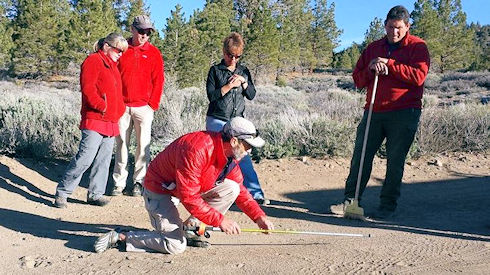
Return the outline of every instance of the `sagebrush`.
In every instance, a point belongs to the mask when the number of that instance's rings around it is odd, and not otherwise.
[[[365,96],[363,92],[348,88],[346,75],[323,75],[319,77],[298,78],[293,80],[291,86],[282,87],[270,85],[258,86],[256,99],[246,102],[245,116],[254,122],[267,142],[265,147],[254,152],[255,157],[280,158],[291,156],[310,156],[314,157],[351,156],[357,126],[362,116]],[[80,92],[69,88],[65,85],[52,87],[38,83],[18,83],[3,81],[0,85],[0,153],[21,156],[30,156],[38,158],[69,158],[77,151],[80,135],[79,124]],[[446,94],[455,94],[443,82],[453,81],[458,77],[466,81],[475,81],[483,96],[489,93],[485,88],[487,75],[473,73],[467,74],[458,73],[447,75],[435,75],[430,78],[429,91],[424,97],[424,105],[419,130],[409,156],[452,151],[463,151],[467,152],[486,151],[490,148],[490,107],[475,100],[456,104],[441,104],[446,99],[433,91],[439,89],[447,89]],[[204,86],[179,90],[172,79],[167,79],[165,90],[160,109],[156,112],[153,126],[151,151],[153,156],[176,138],[186,133],[205,129],[205,118],[208,102]],[[443,84],[434,83],[435,79],[439,79]]]

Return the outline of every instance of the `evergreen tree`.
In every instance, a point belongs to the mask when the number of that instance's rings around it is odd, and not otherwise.
[[[200,86],[204,84],[206,80],[208,71],[210,66],[208,54],[205,50],[204,44],[201,43],[201,34],[197,27],[195,18],[199,16],[200,11],[195,11],[194,14],[190,18],[188,23],[183,30],[183,34],[181,39],[186,42],[181,44],[179,55],[177,57],[177,63],[176,67],[177,73],[177,80],[179,87]]]
[[[284,72],[290,71],[300,66],[301,30],[305,30],[303,23],[304,22],[301,18],[303,14],[303,5],[305,1],[286,0],[284,1],[278,1],[273,7],[277,16],[277,24],[279,35],[279,58],[278,75]],[[262,7],[267,7],[267,1],[263,1],[261,4]],[[261,19],[270,21],[271,19],[261,16]]]
[[[10,57],[10,51],[14,46],[12,39],[13,30],[11,26],[11,22],[9,18],[7,18],[7,9],[11,8],[11,1],[0,1],[0,70],[6,69],[10,64],[11,55]]]
[[[369,28],[365,33],[364,40],[362,44],[363,48],[364,48],[371,43],[384,37],[385,35],[385,31],[384,24],[381,18],[375,17],[370,23]]]
[[[14,36],[15,50],[13,53],[12,65],[11,69],[15,75],[23,77],[42,77],[51,75],[60,71],[66,66],[67,58],[63,54],[66,49],[66,44],[67,40],[66,33],[69,11],[69,7],[67,2],[62,0],[47,0],[43,1],[19,0],[15,8],[17,12],[15,19],[15,32]]]
[[[80,0],[74,3],[74,14],[70,21],[71,26],[69,35],[71,48],[75,51],[74,57],[76,63],[81,63],[88,54],[93,51],[93,45],[100,39],[105,37],[112,32],[121,32],[121,30],[117,24],[116,11],[113,6],[114,2],[111,0]]]
[[[334,64],[335,68],[342,69],[353,70],[361,54],[360,49],[362,46],[356,43],[352,43],[352,45],[351,46],[336,54],[335,55],[335,59]]]
[[[431,57],[431,66],[433,70],[444,72],[448,70],[455,70],[469,67],[473,59],[472,55],[474,51],[474,33],[466,24],[466,14],[462,11],[461,0],[418,0],[415,4],[415,8],[411,15],[413,20],[413,33],[423,38],[427,43]]]
[[[182,45],[187,42],[183,40],[185,25],[185,17],[180,4],[177,4],[174,10],[171,11],[171,17],[167,19],[166,26],[164,30],[163,55],[165,60],[165,70],[167,74],[174,74],[176,70],[178,58]]]
[[[271,15],[271,11],[266,2],[262,2],[254,12],[254,18],[249,28],[248,38],[243,60],[247,65],[253,75],[254,78],[259,75],[266,77],[277,70],[279,54],[280,39],[278,31],[276,27],[276,22]]]
[[[330,66],[333,61],[333,51],[339,44],[339,37],[343,31],[336,26],[335,19],[335,3],[330,4],[330,7],[327,7],[327,0],[316,0],[313,12],[314,19],[313,24],[313,50],[315,58],[318,63],[317,67],[323,67]]]
[[[196,18],[196,26],[199,32],[200,40],[204,48],[208,61],[207,67],[220,61],[222,56],[222,42],[225,37],[230,34],[232,22],[235,17],[235,12],[233,9],[233,4],[232,0],[207,0],[203,10]]]
[[[482,26],[479,24],[474,24],[472,23],[470,27],[474,31],[476,36],[474,50],[475,48],[474,59],[473,63],[471,66],[471,70],[490,70],[490,25],[486,25]]]

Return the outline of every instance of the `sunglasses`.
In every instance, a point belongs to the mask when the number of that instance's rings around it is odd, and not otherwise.
[[[145,35],[146,34],[147,36],[151,36],[150,35],[152,31],[151,29],[144,29],[136,28],[137,32],[141,35]]]
[[[107,43],[107,45],[108,45],[118,53],[122,53],[124,51],[121,49],[116,47],[111,45],[112,44]]]
[[[243,55],[234,55],[230,53],[227,53],[227,54],[231,59],[236,58],[234,59],[238,59]]]

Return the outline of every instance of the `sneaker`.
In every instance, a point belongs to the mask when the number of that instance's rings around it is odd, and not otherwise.
[[[333,214],[340,215],[344,215],[344,213],[346,206],[350,204],[350,200],[348,199],[347,199],[342,202],[338,204],[331,205],[330,208],[330,212]]]
[[[143,191],[143,188],[141,184],[137,182],[137,183],[134,184],[132,191],[132,196],[141,196]]]
[[[271,201],[270,203],[270,200],[263,198],[259,198],[254,200],[260,205],[265,206],[270,205]]]
[[[95,200],[90,198],[87,198],[87,203],[91,205],[102,206],[108,205],[107,204],[111,201],[107,198],[103,196],[98,199]]]
[[[115,186],[112,191],[111,195],[114,196],[119,196],[123,194],[124,187],[121,187]]]
[[[67,208],[68,204],[67,206],[67,198],[59,196],[56,196],[55,199],[54,206],[58,208]]]
[[[113,230],[106,233],[97,239],[95,243],[94,244],[94,248],[96,253],[101,253],[107,250],[108,249],[117,247],[117,243],[121,240],[119,238],[119,233]]]

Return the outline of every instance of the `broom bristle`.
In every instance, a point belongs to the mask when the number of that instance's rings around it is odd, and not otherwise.
[[[344,216],[345,218],[354,219],[364,220],[365,219],[364,214],[364,210],[359,205],[358,200],[353,200],[347,205],[346,206],[344,210]]]

